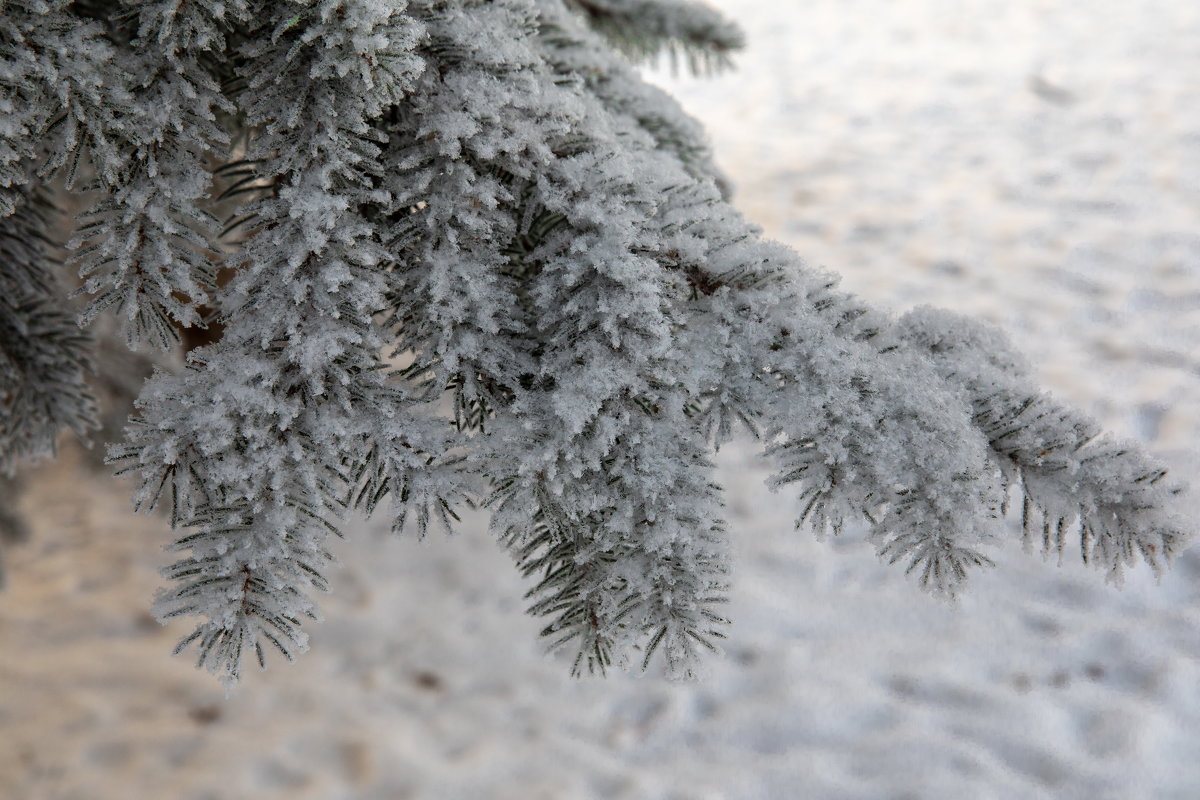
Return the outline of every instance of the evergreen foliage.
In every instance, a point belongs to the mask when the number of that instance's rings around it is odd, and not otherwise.
[[[627,57],[683,56],[693,68],[720,68],[741,42],[738,30],[701,4],[664,0],[107,0],[0,0],[0,399],[0,463],[49,452],[59,427],[85,431],[94,413],[84,383],[87,342],[58,309],[39,193],[60,183],[93,193],[69,248],[89,301],[81,320],[114,310],[130,346],[172,347],[181,332],[211,324],[220,335],[147,381],[113,462],[137,480],[136,507],[165,509],[179,534],[156,613],[200,618],[178,649],[195,646],[200,665],[236,681],[246,656],[276,649],[290,659],[307,647],[301,620],[318,616],[311,592],[327,590],[328,542],[349,510],[387,508],[395,529],[451,528],[464,505],[489,508],[495,533],[532,582],[531,606],[554,645],[573,647],[575,672],[658,655],[679,676],[723,636],[728,537],[709,454],[743,428],[762,440],[776,477],[802,499],[800,520],[820,533],[865,523],[883,559],[901,563],[934,593],[953,594],[1002,533],[1009,500],[1020,506],[1026,538],[1061,556],[1068,536],[1114,580],[1139,558],[1159,570],[1187,542],[1162,467],[1136,446],[1103,436],[1089,419],[1042,394],[999,332],[947,313],[921,308],[895,320],[866,307],[746,222],[729,206],[702,132],[665,94],[641,82]]]
[[[63,313],[61,295],[49,266],[45,200],[27,187],[12,187],[13,212],[0,219],[0,337],[0,461],[0,474],[12,472],[17,458],[52,455],[59,430],[66,426],[82,436],[94,425],[94,403],[84,382],[84,373],[89,367],[88,339],[69,314]]]

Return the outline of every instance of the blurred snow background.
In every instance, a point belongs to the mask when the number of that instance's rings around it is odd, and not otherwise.
[[[452,539],[394,539],[369,522],[351,530],[308,656],[251,676],[231,701],[210,677],[167,655],[186,623],[162,629],[147,614],[166,537],[161,520],[130,517],[125,487],[89,472],[73,452],[36,472],[22,505],[35,522],[31,542],[10,551],[10,586],[0,597],[0,798],[20,800],[327,798],[1196,798],[1200,791],[1200,554],[1185,556],[1159,586],[1141,571],[1119,592],[1082,567],[1025,556],[1015,541],[955,608],[931,600],[852,537],[823,544],[793,527],[791,499],[765,491],[751,446],[721,452],[737,561],[728,652],[699,684],[671,685],[652,675],[576,681],[536,641],[538,622],[522,614],[522,585],[477,518]],[[735,72],[712,80],[656,74],[709,126],[720,162],[738,185],[738,206],[817,265],[842,273],[846,287],[897,311],[925,302],[975,314],[1003,326],[1036,362],[1046,385],[1123,435],[1143,439],[1188,479],[1200,483],[1200,6],[1178,0],[719,0],[744,25],[749,45]]]

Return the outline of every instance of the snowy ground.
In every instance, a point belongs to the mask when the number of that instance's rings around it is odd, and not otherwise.
[[[337,550],[343,563],[306,657],[252,676],[230,702],[213,679],[166,655],[184,626],[161,628],[146,614],[163,557],[161,521],[128,516],[124,489],[81,468],[73,455],[38,472],[23,505],[37,512],[33,540],[11,552],[9,589],[0,596],[0,798],[22,800],[441,798],[1200,798],[1200,554],[1185,556],[1161,585],[1139,573],[1119,593],[1086,569],[1045,564],[1010,547],[955,608],[937,603],[851,538],[823,545],[791,529],[791,503],[762,489],[751,449],[722,452],[738,561],[728,653],[701,683],[672,686],[653,676],[576,681],[536,641],[537,622],[522,615],[521,584],[476,520],[453,540],[399,541],[364,523]],[[721,0],[742,18],[751,45],[737,73],[712,81],[666,80],[711,128],[720,160],[739,185],[739,205],[816,264],[842,272],[848,287],[898,311],[925,301],[977,314],[1003,325],[1039,365],[1045,383],[1122,434],[1146,440],[1184,475],[1200,483],[1200,25],[1200,5],[1182,0],[802,0]]]

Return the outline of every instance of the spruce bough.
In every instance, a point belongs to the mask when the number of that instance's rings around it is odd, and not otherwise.
[[[311,590],[326,590],[327,540],[352,509],[389,514],[395,529],[450,528],[465,505],[490,509],[494,532],[533,584],[531,612],[546,617],[544,636],[575,651],[574,671],[660,657],[679,676],[723,636],[728,533],[709,455],[742,428],[760,438],[776,484],[799,496],[800,524],[824,533],[864,524],[883,559],[903,566],[933,593],[954,594],[1003,534],[1010,503],[1029,543],[1061,556],[1068,542],[1115,581],[1139,559],[1159,571],[1189,541],[1162,466],[1134,444],[1106,437],[1091,420],[1039,391],[1026,364],[993,328],[927,307],[893,318],[870,309],[743,220],[732,207],[699,127],[668,97],[640,80],[630,62],[667,54],[700,69],[721,68],[742,40],[735,28],[702,4],[664,0],[0,0],[0,467],[50,453],[63,426],[84,433],[94,421],[88,340],[62,310],[47,199],[76,188],[90,203],[69,243],[68,266],[80,276],[84,324],[111,311],[131,347],[175,348],[181,333],[209,326],[208,343],[146,381],[112,462],[137,480],[136,507],[165,509],[178,535],[155,613],[200,618],[178,649],[194,648],[199,664],[231,681],[273,649],[290,659],[307,647],[301,620],[318,617]]]

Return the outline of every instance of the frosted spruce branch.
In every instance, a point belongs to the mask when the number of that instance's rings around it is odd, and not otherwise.
[[[252,134],[247,156],[275,186],[247,208],[249,235],[228,264],[237,275],[218,296],[224,335],[218,343],[193,353],[191,368],[178,376],[162,375],[148,382],[129,442],[114,455],[144,479],[138,502],[152,506],[169,491],[175,521],[191,529],[176,545],[191,552],[168,573],[182,583],[162,594],[157,609],[165,616],[195,612],[206,619],[186,642],[198,644],[200,664],[233,680],[240,674],[242,652],[262,635],[289,659],[306,646],[297,619],[314,614],[306,588],[323,589],[324,540],[355,491],[354,481],[370,458],[372,480],[400,493],[406,465],[424,459],[396,453],[405,439],[442,448],[445,436],[423,435],[414,400],[386,384],[380,352],[385,342],[371,315],[384,307],[387,255],[360,209],[385,198],[377,189],[379,148],[369,122],[399,100],[422,66],[412,51],[422,31],[398,3],[348,2],[253,3],[246,14],[254,24],[239,55],[242,86],[235,97],[240,117]]]
[[[85,324],[110,307],[120,317],[130,348],[146,341],[165,350],[179,339],[179,328],[205,327],[204,308],[216,283],[217,220],[209,208],[210,160],[228,157],[230,138],[222,119],[235,111],[215,76],[217,60],[228,46],[229,27],[246,16],[245,3],[235,2],[212,7],[204,3],[179,3],[172,0],[122,0],[118,13],[111,18],[110,35],[120,44],[103,74],[121,77],[123,104],[109,134],[120,150],[113,159],[92,157],[97,169],[92,187],[100,196],[85,213],[70,247],[74,249],[72,264],[84,280],[80,292],[92,296],[81,317]]]
[[[1184,522],[1173,510],[1172,497],[1183,489],[1166,477],[1166,467],[1135,444],[1103,433],[1094,421],[1037,390],[1024,359],[1014,352],[1001,332],[971,320],[936,309],[922,308],[906,314],[900,321],[899,335],[928,354],[944,377],[960,385],[971,404],[976,424],[988,439],[991,457],[1005,489],[1017,494],[1025,545],[1028,549],[1036,537],[1044,554],[1056,553],[1060,563],[1068,536],[1077,536],[1081,560],[1106,570],[1109,579],[1120,584],[1125,568],[1144,560],[1158,575],[1190,539]]]
[[[605,103],[606,107],[617,114],[635,118],[642,129],[653,137],[658,147],[670,150],[699,179],[714,177],[726,200],[732,194],[732,182],[716,165],[703,128],[685,112],[676,100],[663,90],[641,80],[629,80],[627,71],[612,72],[609,68],[612,63],[610,54],[583,46],[573,38],[572,27],[568,22],[557,22],[553,12],[546,12],[539,21],[539,36],[547,46],[543,48],[545,58],[555,72],[583,80],[589,90]]]
[[[0,128],[0,179],[14,210],[26,184],[59,170],[100,191],[75,255],[98,309],[120,309],[132,340],[170,341],[180,327],[213,322],[221,335],[146,382],[115,462],[138,479],[137,507],[165,507],[178,533],[158,614],[199,618],[179,648],[195,648],[200,665],[236,681],[247,658],[275,648],[290,659],[307,647],[303,621],[319,616],[310,594],[327,588],[328,542],[350,510],[388,511],[394,530],[452,526],[462,506],[487,507],[495,534],[530,581],[530,612],[544,617],[547,640],[572,651],[574,672],[661,659],[672,674],[687,675],[724,634],[729,536],[709,454],[744,429],[761,439],[778,485],[799,497],[799,523],[824,533],[862,524],[884,559],[904,565],[929,591],[953,595],[1004,534],[1008,500],[1022,507],[1025,532],[1052,553],[1077,534],[1085,557],[1116,578],[1139,557],[1158,569],[1187,543],[1161,466],[1137,448],[1105,438],[1088,419],[1040,394],[1000,336],[986,328],[925,309],[895,319],[872,310],[743,220],[722,196],[721,177],[698,125],[640,78],[606,35],[645,55],[674,47],[725,55],[737,37],[702,6],[661,0],[247,0],[235,3],[90,1],[9,3],[1,41],[7,107],[32,103]],[[62,351],[61,323],[44,304],[6,310],[1,323],[37,333],[25,347],[61,370],[14,370],[8,383],[37,393],[45,374],[76,387],[83,362]],[[25,454],[87,415],[77,393],[74,413],[40,421],[30,403],[5,409],[6,447]],[[37,235],[19,213],[7,215],[9,275],[35,275]]]
[[[82,438],[95,424],[95,403],[83,379],[90,366],[89,338],[78,328],[72,316],[62,310],[61,290],[49,263],[45,198],[26,186],[12,191],[17,199],[12,213],[0,218],[0,475],[11,475],[18,460],[53,455],[60,429],[69,428]]]
[[[476,467],[493,482],[494,526],[527,570],[543,571],[536,609],[558,615],[547,630],[578,648],[576,666],[604,667],[634,641],[666,642],[671,662],[681,665],[697,637],[710,635],[725,570],[720,539],[703,533],[721,526],[703,446],[685,434],[684,396],[675,386],[656,399],[655,375],[679,370],[670,363],[672,310],[659,285],[664,276],[646,257],[632,254],[623,240],[649,208],[602,108],[572,84],[546,68],[537,49],[537,20],[527,2],[421,4],[429,31],[428,66],[394,132],[393,194],[400,202],[393,237],[402,284],[393,301],[402,348],[444,369],[439,383],[452,388],[460,418],[485,422],[473,442]],[[660,604],[671,597],[670,614]]]
[[[1006,350],[999,340],[972,353],[964,346],[953,360],[900,344],[904,331],[925,329],[905,322],[896,333],[892,322],[833,289],[831,280],[804,271],[790,252],[758,241],[753,231],[698,187],[679,190],[673,180],[660,191],[665,200],[656,218],[665,220],[657,249],[662,266],[684,274],[707,314],[722,314],[695,327],[704,339],[743,344],[738,350],[726,345],[726,372],[711,377],[711,387],[696,404],[697,414],[720,440],[739,418],[774,443],[768,450],[781,463],[777,483],[798,483],[803,503],[802,520],[837,531],[846,519],[857,518],[869,524],[882,555],[893,561],[902,560],[933,590],[953,593],[970,567],[990,564],[980,547],[1000,534],[997,521],[1014,474],[995,450],[1019,464],[1030,512],[1045,515],[1057,536],[1076,519],[1088,552],[1115,575],[1138,554],[1157,567],[1178,550],[1183,535],[1177,522],[1160,512],[1170,506],[1168,494],[1155,487],[1162,469],[1131,446],[1105,445],[1080,456],[1082,474],[1068,481],[1043,451],[1082,446],[1095,423],[1060,407],[1053,414],[1029,415],[1015,425],[1030,439],[995,443],[996,423],[979,414],[980,398],[956,393],[953,370],[973,371],[987,352]],[[993,406],[1023,409],[1031,389],[1018,383],[988,397]],[[1062,497],[1091,483],[1104,498],[1063,505]],[[614,81],[622,80],[622,65],[609,62],[601,70]],[[1049,483],[1048,472],[1059,472],[1057,486]],[[993,409],[993,414],[1011,424],[1012,418]]]
[[[120,163],[120,151],[112,129],[129,110],[122,74],[106,69],[115,55],[101,24],[72,14],[70,0],[1,0],[0,5],[0,217],[11,213],[21,200],[14,190],[36,177],[45,178],[61,170],[70,185],[90,152],[102,171]]]
[[[712,72],[730,67],[730,55],[745,46],[743,34],[736,26],[704,3],[678,0],[568,0],[568,4],[578,9],[593,28],[603,35],[616,48],[638,61],[655,59],[665,54],[673,68],[677,68],[680,61],[684,61],[693,73]]]

